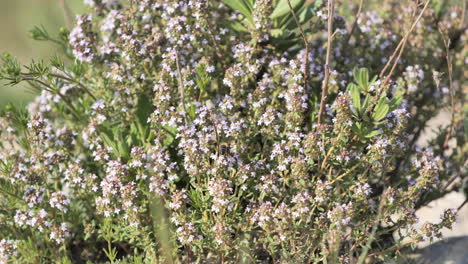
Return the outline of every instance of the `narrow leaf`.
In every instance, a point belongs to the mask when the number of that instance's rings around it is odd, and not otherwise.
[[[224,3],[230,7],[238,11],[244,15],[251,23],[252,21],[252,16],[251,12],[244,2],[243,0],[223,0]]]
[[[351,99],[352,99],[353,105],[357,112],[360,112],[361,106],[361,100],[359,88],[354,84],[352,83],[347,87],[349,87]]]
[[[390,108],[386,102],[386,97],[383,96],[378,102],[376,106],[372,115],[372,118],[377,121],[379,121],[381,120],[387,115]]]
[[[290,14],[290,8],[287,1],[289,0],[280,0],[274,9],[270,17],[272,19],[277,19],[285,15]],[[302,6],[304,4],[304,0],[290,0],[291,5],[295,11],[296,11],[298,7]]]

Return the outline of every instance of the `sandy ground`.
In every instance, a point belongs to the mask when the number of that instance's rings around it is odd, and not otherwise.
[[[434,223],[440,221],[440,216],[446,208],[457,208],[465,201],[465,195],[462,193],[453,192],[438,200],[433,201],[428,206],[418,210],[417,215],[420,219],[419,227],[422,224],[427,221]],[[452,230],[444,229],[443,234],[445,238],[451,237],[468,235],[468,205],[465,205],[458,213],[457,223],[454,226]],[[424,146],[428,139],[432,138],[435,134],[433,130],[439,126],[447,126],[450,121],[450,114],[448,111],[444,111],[429,122],[428,127],[424,132],[422,138],[417,142],[419,146]],[[421,246],[429,244],[427,242],[423,242]]]
[[[465,205],[458,213],[457,220],[452,229],[442,229],[443,238],[436,240],[442,242],[429,247],[429,241],[422,242],[418,244],[419,248],[424,248],[421,264],[463,264],[468,263],[468,205]],[[416,213],[420,220],[414,227],[420,228],[426,222],[436,223],[440,222],[440,217],[444,210],[450,208],[458,208],[465,200],[465,196],[463,193],[453,192],[440,199],[433,201],[427,206],[420,209]],[[429,139],[435,136],[434,129],[440,126],[445,126],[449,124],[450,120],[450,115],[448,111],[444,111],[429,122],[428,127],[424,132],[423,135],[417,143],[420,146],[424,146]]]

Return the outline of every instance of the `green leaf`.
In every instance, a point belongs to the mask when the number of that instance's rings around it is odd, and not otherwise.
[[[365,112],[367,108],[368,107],[370,102],[370,98],[368,94],[365,98],[361,108],[360,114],[362,114],[360,115],[364,114],[364,110]]]
[[[290,8],[287,1],[289,0],[280,0],[274,9],[271,15],[270,16],[271,19],[277,19],[285,15],[290,14]],[[303,0],[290,0],[292,6],[294,11],[297,11],[298,7],[300,7],[303,5],[305,1]]]
[[[363,134],[363,128],[361,123],[357,122],[355,122],[352,126],[351,128],[353,132],[361,138]]]
[[[372,117],[375,121],[379,121],[383,119],[388,113],[389,109],[390,109],[386,101],[387,101],[386,97],[384,96],[382,96],[378,102],[376,106],[372,115]]]
[[[100,133],[100,136],[101,138],[108,147],[111,147],[114,152],[119,150],[117,148],[117,147],[113,139],[113,134],[108,129],[102,128],[101,129],[102,133]]]
[[[150,100],[150,96],[142,95],[140,95],[138,99],[138,103],[136,112],[137,120],[137,126],[139,134],[141,138],[139,139],[143,142],[145,142],[148,136],[149,132],[149,126],[147,121],[151,114],[154,110],[154,106]]]
[[[176,135],[177,133],[177,129],[168,125],[164,126],[163,127],[166,132],[168,132],[165,139],[163,141],[163,146],[166,147],[167,147],[173,143]]]
[[[202,208],[203,200],[196,191],[192,189],[187,193],[191,201],[192,201],[191,206],[198,209]]]
[[[349,83],[348,87],[353,104],[353,105],[357,112],[360,112],[361,106],[361,102],[360,91],[358,87],[358,86],[353,83]]]
[[[354,67],[353,70],[353,76],[355,81],[358,82],[360,77],[360,73],[359,75],[360,69],[356,67]]]
[[[318,1],[318,0],[308,5],[302,5],[302,7],[296,11],[296,14],[300,24],[303,25],[303,29],[307,30],[311,27],[304,24],[308,23],[313,18],[316,11],[321,5],[321,1]],[[289,16],[286,16],[280,20],[281,21],[277,24],[283,29],[287,29],[292,31],[297,32],[298,28],[296,23],[292,15]]]
[[[223,0],[224,3],[230,7],[238,11],[242,14],[251,22],[253,22],[252,19],[252,14],[250,10],[248,5],[246,4],[244,0]]]
[[[116,131],[114,131],[114,135],[116,138],[118,150],[120,154],[120,156],[128,160],[130,157],[130,148],[128,144],[127,145],[127,141],[124,137],[121,131],[123,130],[120,128],[116,128]]]
[[[390,112],[396,109],[401,105],[403,98],[402,96],[396,96],[392,98],[388,104],[390,109],[389,108],[389,112]]]
[[[189,115],[192,120],[195,119],[196,115],[196,111],[195,113],[196,108],[195,104],[192,103],[188,109],[187,110],[187,111]]]
[[[136,113],[138,120],[141,124],[147,124],[147,121],[151,114],[154,110],[154,106],[150,100],[150,96],[144,95],[144,94],[139,96],[138,101],[137,109]]]
[[[299,21],[301,25],[304,24],[310,20],[313,16],[313,9],[308,7],[311,5],[307,6],[305,6],[298,10],[298,14],[297,16]]]
[[[249,8],[249,10],[253,11],[254,3],[255,5],[256,0],[243,0],[245,5]]]
[[[230,24],[232,28],[233,29],[236,31],[241,32],[249,32],[249,30],[243,25],[239,22],[238,21],[234,21]]]
[[[369,87],[369,74],[367,69],[366,68],[362,68],[360,71],[359,75],[360,77],[360,85],[363,90],[368,91]]]
[[[47,41],[51,40],[51,38],[49,34],[43,25],[39,26],[33,26],[35,27],[31,30],[30,31],[30,35],[32,39],[39,41]]]
[[[367,138],[370,138],[380,134],[380,132],[376,130],[375,130],[373,131],[372,131],[364,136]]]

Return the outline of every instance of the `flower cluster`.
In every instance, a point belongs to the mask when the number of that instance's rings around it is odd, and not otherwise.
[[[26,109],[10,105],[0,112],[0,262],[147,263],[212,263],[356,263],[363,254],[393,258],[401,246],[413,245],[422,240],[440,237],[442,228],[450,228],[456,219],[456,210],[446,210],[440,221],[417,228],[416,210],[452,190],[461,189],[466,142],[460,110],[463,103],[453,98],[461,94],[462,66],[464,60],[460,39],[467,39],[456,17],[441,10],[418,6],[415,1],[385,1],[379,9],[360,14],[358,18],[338,15],[345,6],[336,6],[334,15],[328,13],[334,1],[289,1],[250,0],[236,1],[87,0],[91,14],[80,15],[64,43],[65,55],[76,59],[64,62],[56,58],[47,66],[34,62],[23,69],[7,54],[0,68],[0,78],[15,84],[25,80],[43,91]],[[440,128],[436,137],[421,145],[422,134],[430,119],[438,114],[446,102],[452,102],[450,126]],[[328,20],[332,21],[331,35],[327,35]],[[392,236],[406,230],[405,237]]]

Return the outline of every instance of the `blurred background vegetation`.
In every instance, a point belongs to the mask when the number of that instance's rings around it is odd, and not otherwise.
[[[44,26],[51,35],[55,36],[58,32],[60,27],[67,26],[66,12],[64,9],[64,3],[67,7],[72,20],[76,14],[82,14],[86,9],[82,0],[0,0],[0,32],[2,33],[0,37],[0,54],[8,52],[17,57],[20,63],[27,64],[33,59],[49,59],[58,52],[57,47],[49,42],[41,42],[31,39],[29,32],[35,26]],[[13,87],[7,86],[0,81],[0,108],[8,102],[27,104],[35,96],[34,92],[28,89],[27,85],[18,85]],[[443,6],[449,3],[456,5],[462,4],[464,0],[432,0],[433,4],[437,6]],[[378,5],[381,0],[366,0],[366,9],[373,9],[368,6]],[[341,10],[343,16],[354,16],[355,11],[348,9]],[[360,2],[358,0],[342,0],[347,4]]]
[[[48,42],[39,42],[31,39],[29,32],[34,26],[39,26],[43,25],[51,35],[56,35],[60,28],[67,25],[66,21],[66,17],[63,5],[65,3],[73,17],[76,14],[83,13],[85,9],[82,0],[0,0],[0,32],[2,33],[0,37],[0,54],[8,52],[17,57],[20,63],[27,64],[32,59],[48,59],[58,52],[57,47]],[[19,103],[26,103],[34,97],[34,93],[24,85],[18,85],[13,87],[7,86],[0,82],[0,107],[4,105],[8,102]]]

